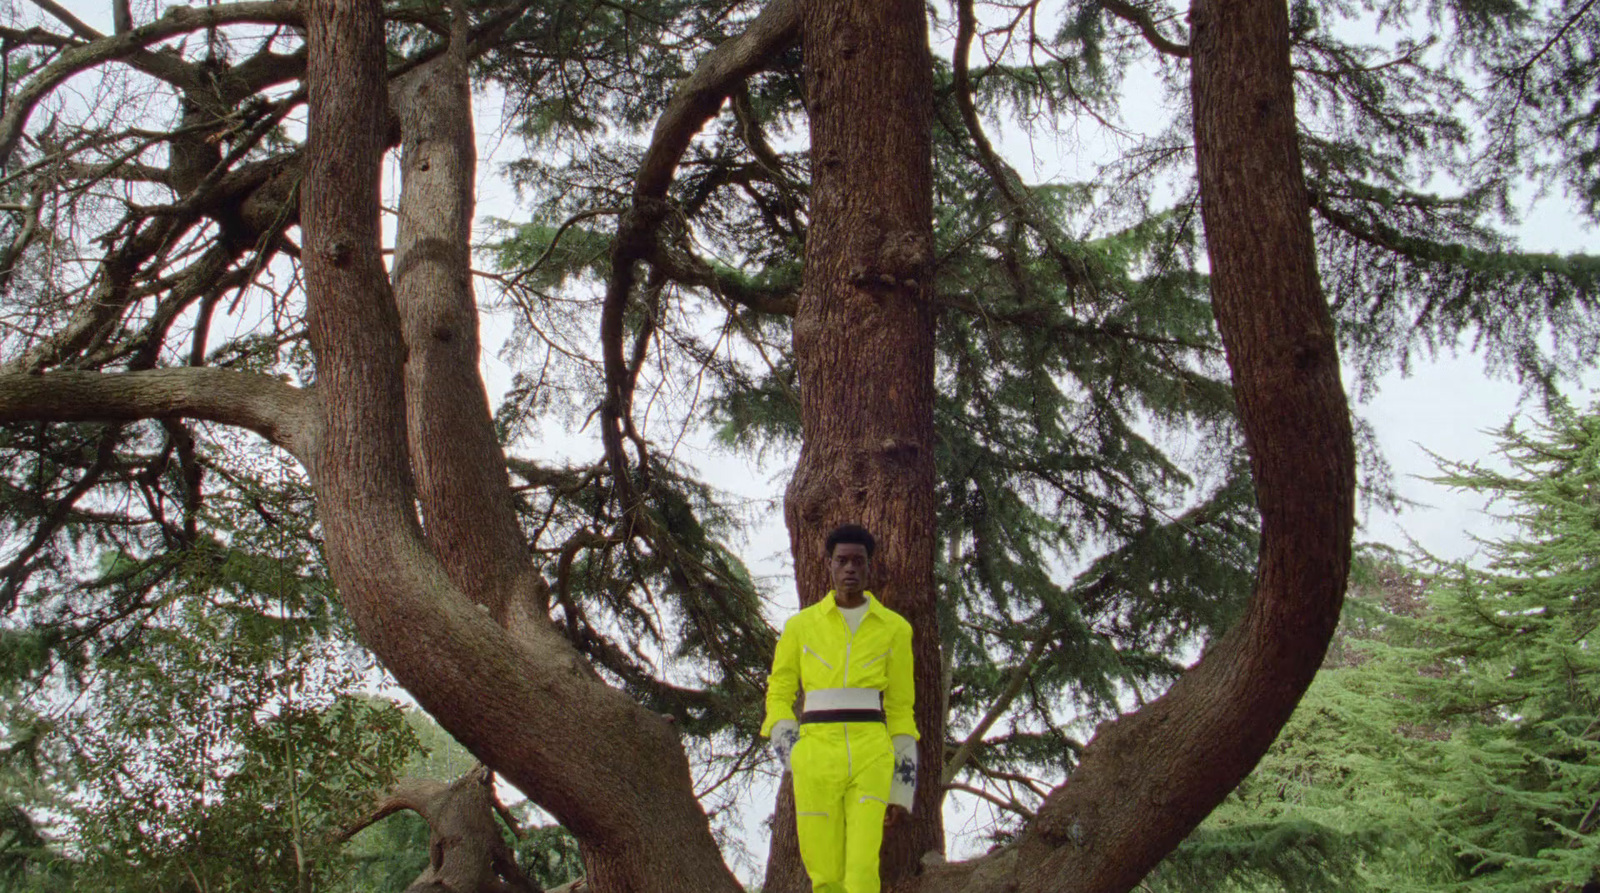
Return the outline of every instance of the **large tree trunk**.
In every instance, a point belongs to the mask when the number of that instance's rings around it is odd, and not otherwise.
[[[1262,542],[1255,594],[1245,618],[1163,697],[1136,713],[1102,726],[1069,781],[1050,795],[1014,852],[990,862],[988,877],[971,876],[971,866],[938,871],[925,890],[1122,892],[1131,889],[1248,774],[1277,735],[1313,678],[1338,620],[1349,564],[1353,523],[1354,457],[1347,405],[1340,379],[1333,326],[1317,277],[1306,190],[1297,140],[1286,6],[1283,0],[1197,0],[1192,11],[1193,100],[1201,200],[1210,260],[1213,307],[1228,356],[1262,516]]]
[[[882,875],[889,884],[911,876],[923,852],[943,850],[940,782],[944,734],[933,570],[934,540],[934,314],[929,301],[932,269],[931,62],[924,6],[920,0],[815,0],[802,4],[801,29],[811,141],[812,191],[803,288],[794,328],[804,435],[798,466],[787,491],[786,514],[802,607],[828,592],[822,549],[827,530],[845,521],[865,524],[878,539],[875,592],[913,626],[921,769],[912,821],[891,829],[885,840]],[[766,889],[778,893],[807,889],[794,847],[792,801],[786,788],[775,829]]]
[[[725,866],[692,790],[685,754],[670,724],[603,683],[549,624],[534,591],[499,612],[515,636],[468,599],[489,605],[516,586],[451,565],[481,557],[502,576],[523,577],[525,560],[503,531],[477,539],[450,527],[504,525],[504,458],[472,480],[482,496],[475,513],[427,505],[429,532],[466,545],[431,549],[416,518],[407,441],[407,388],[417,411],[430,412],[453,399],[464,405],[455,417],[463,427],[488,424],[479,390],[450,390],[476,351],[440,351],[419,359],[408,381],[400,315],[379,255],[378,177],[387,127],[382,19],[378,2],[327,1],[312,4],[309,18],[310,128],[303,211],[309,334],[317,366],[323,425],[310,462],[332,575],[363,640],[428,711],[461,742],[561,820],[584,843],[587,868],[596,889],[623,891],[734,891],[740,888]],[[460,431],[448,442],[427,432],[427,420],[418,420],[418,466],[447,476],[472,454],[450,454],[483,431]],[[441,297],[407,300],[406,310],[438,325],[471,297],[456,289]],[[410,160],[437,149],[461,165],[460,129],[432,117],[445,131],[414,140]],[[405,240],[404,264],[418,271],[415,245],[432,258],[464,262],[466,247]],[[437,88],[458,97],[461,71],[447,70]],[[412,338],[440,340],[437,328],[412,326]],[[457,170],[447,175],[457,184],[471,181]],[[431,120],[422,102],[417,122]],[[458,225],[448,238],[465,238]]]

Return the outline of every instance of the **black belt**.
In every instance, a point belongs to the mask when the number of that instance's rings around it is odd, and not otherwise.
[[[885,722],[885,712],[881,709],[840,709],[836,710],[816,710],[803,712],[800,717],[800,724],[825,723],[864,722]]]

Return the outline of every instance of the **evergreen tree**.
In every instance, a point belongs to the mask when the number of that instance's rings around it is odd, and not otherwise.
[[[1600,843],[1597,802],[1600,693],[1594,635],[1600,621],[1600,413],[1555,406],[1544,422],[1500,431],[1500,470],[1483,462],[1444,462],[1439,483],[1488,495],[1515,532],[1483,544],[1482,563],[1428,561],[1418,572],[1388,560],[1376,567],[1385,577],[1347,610],[1340,646],[1267,760],[1165,870],[1174,890],[1203,877],[1216,889],[1304,889],[1318,883],[1334,889],[1521,891],[1577,891],[1596,880]]]

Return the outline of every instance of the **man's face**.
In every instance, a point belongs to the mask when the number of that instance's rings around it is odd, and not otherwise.
[[[870,560],[864,545],[852,543],[840,543],[834,546],[833,552],[828,561],[830,579],[834,589],[841,595],[852,597],[862,592],[867,586],[870,570]]]

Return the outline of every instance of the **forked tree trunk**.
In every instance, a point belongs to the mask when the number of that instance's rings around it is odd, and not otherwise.
[[[878,538],[874,591],[913,625],[918,726],[922,737],[919,780],[912,821],[889,830],[883,852],[883,875],[890,884],[911,876],[923,852],[943,850],[940,780],[945,720],[941,712],[939,643],[934,601],[934,315],[930,302],[932,265],[931,148],[932,79],[925,8],[921,0],[814,0],[802,4],[805,92],[811,135],[812,190],[803,287],[793,332],[804,433],[800,459],[786,495],[786,514],[801,606],[812,604],[828,591],[822,552],[826,532],[842,522],[861,522]],[[775,893],[808,890],[794,845],[792,795],[784,788],[765,889]]]
[[[307,453],[332,575],[363,641],[444,728],[571,829],[583,844],[587,870],[596,890],[737,892],[692,790],[687,761],[672,725],[603,682],[550,625],[535,587],[515,584],[528,575],[520,541],[488,528],[505,524],[504,457],[470,478],[481,496],[471,507],[431,505],[447,488],[423,491],[430,541],[421,533],[410,471],[412,460],[429,475],[473,474],[473,454],[458,448],[483,430],[439,438],[420,419],[412,457],[407,446],[407,396],[415,411],[434,412],[455,399],[458,425],[481,427],[489,423],[479,390],[450,386],[473,377],[460,369],[476,352],[448,350],[459,334],[440,339],[440,321],[463,312],[461,283],[466,247],[436,240],[461,238],[459,196],[442,233],[408,242],[400,273],[407,278],[440,259],[448,293],[413,295],[406,312],[433,324],[407,327],[419,356],[408,377],[401,319],[379,253],[378,178],[387,128],[383,28],[379,3],[326,0],[311,3],[308,17],[310,121],[303,209],[309,336],[316,361],[321,428]],[[439,133],[416,132],[407,157],[414,163],[434,149],[464,166],[460,127]],[[442,123],[424,102],[407,102],[419,125]],[[437,88],[459,97],[462,70],[449,71]],[[474,560],[488,561],[493,573],[457,566]],[[457,167],[447,178],[456,184],[471,183]]]
[[[495,775],[480,764],[451,782],[409,777],[400,779],[388,790],[379,795],[372,810],[338,833],[341,843],[371,825],[405,809],[418,813],[429,825],[429,864],[406,889],[405,893],[539,893],[541,889],[525,875],[503,837],[496,813],[508,814],[495,796]]]

